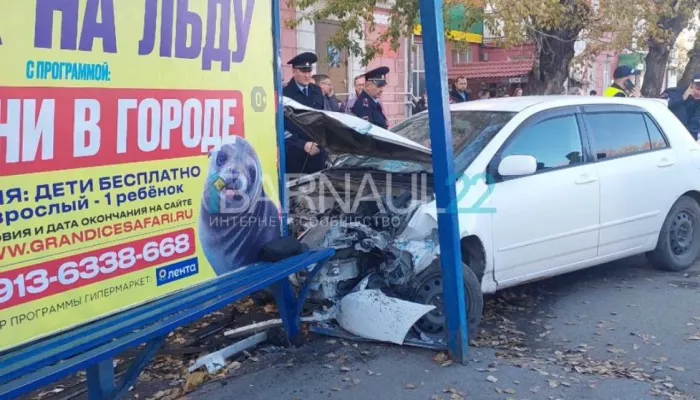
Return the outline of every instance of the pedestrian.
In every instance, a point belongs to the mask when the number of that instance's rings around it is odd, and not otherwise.
[[[516,97],[524,96],[523,95],[523,89],[519,87],[517,88],[516,88],[513,95]]]
[[[326,151],[316,143],[301,129],[285,115],[284,121],[285,133],[285,151],[286,159],[285,166],[287,174],[310,174],[325,169],[327,157]],[[311,72],[313,68],[313,64],[317,62],[317,56],[309,51],[300,54],[288,61],[293,69],[293,77],[283,89],[283,95],[297,102],[313,109],[324,110],[324,96],[320,87],[312,83]]]
[[[484,89],[482,89],[479,93],[479,99],[489,99],[490,97],[490,93],[488,90]]]
[[[589,93],[590,96],[597,96],[597,91],[595,90],[591,90]]]
[[[668,107],[684,125],[696,142],[700,131],[700,73],[693,76],[693,81],[688,87],[674,88],[668,88],[662,93],[661,97],[668,100]]]
[[[367,72],[364,76],[365,80],[364,89],[357,99],[352,108],[352,113],[358,117],[366,120],[373,124],[388,130],[388,122],[383,110],[380,100],[383,90],[387,83],[386,76],[390,71],[389,67],[383,66]]]
[[[355,77],[353,82],[354,96],[350,96],[346,104],[345,108],[345,112],[352,114],[351,110],[360,94],[363,92],[365,84],[365,79],[364,75],[360,75]]]
[[[324,100],[324,109],[329,111],[340,112],[340,103],[334,95],[332,82],[329,76],[324,74],[318,74],[313,76],[314,79],[317,86],[319,86],[323,94]]]
[[[639,75],[640,71],[624,65],[616,68],[613,74],[614,81],[612,85],[603,92],[603,97],[642,97],[639,88],[637,88],[632,80],[633,77]]]
[[[412,114],[416,114],[421,112],[427,110],[427,93],[424,93],[423,95],[418,98],[413,98],[412,102],[413,104],[412,110]]]
[[[460,103],[465,102],[470,100],[467,91],[467,78],[464,76],[459,76],[455,82],[453,90],[450,93],[450,103]]]

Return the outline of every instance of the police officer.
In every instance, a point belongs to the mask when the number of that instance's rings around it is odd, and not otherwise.
[[[286,174],[310,174],[325,169],[327,157],[326,151],[316,143],[311,140],[305,132],[285,116],[284,122],[285,126],[285,136]],[[283,90],[283,95],[308,107],[320,110],[324,110],[324,98],[321,89],[312,82],[312,72],[313,64],[317,62],[317,56],[309,51],[300,54],[288,61],[293,69],[293,77],[286,85]]]
[[[632,78],[640,74],[640,71],[624,65],[616,68],[613,75],[614,81],[611,86],[604,90],[603,95],[605,97],[642,97],[639,88],[635,87]]]
[[[352,113],[358,117],[366,120],[373,124],[386,129],[388,128],[388,122],[379,100],[386,85],[386,76],[390,71],[389,67],[383,66],[367,72],[364,76],[366,81],[364,89],[357,99],[352,108]]]

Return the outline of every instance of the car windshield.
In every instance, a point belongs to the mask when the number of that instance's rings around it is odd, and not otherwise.
[[[466,169],[489,142],[516,113],[499,111],[468,111],[451,111],[453,151],[455,155],[455,168],[460,172]],[[409,173],[428,171],[432,172],[432,165],[419,163],[384,159],[377,157],[368,157],[349,155],[343,155],[334,163],[334,167],[347,168],[366,168],[390,172]],[[422,145],[430,148],[430,138],[428,113],[424,111],[405,120],[389,130]]]

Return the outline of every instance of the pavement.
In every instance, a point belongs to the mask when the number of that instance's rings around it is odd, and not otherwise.
[[[428,350],[381,344],[356,343],[324,337],[303,348],[280,352],[274,355],[276,361],[261,368],[236,368],[229,377],[206,383],[187,395],[188,399],[301,399],[376,400],[477,399],[481,400],[502,399],[606,399],[700,399],[700,264],[683,273],[667,273],[654,270],[644,257],[636,257],[503,291],[487,299],[483,329],[470,348],[470,362],[466,365],[459,365],[446,360],[443,354]]]

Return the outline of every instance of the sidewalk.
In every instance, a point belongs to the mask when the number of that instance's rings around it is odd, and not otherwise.
[[[434,362],[432,352],[414,349],[403,349],[392,346],[361,346],[357,349],[350,347],[334,354],[348,355],[347,363],[339,364],[336,358],[327,365],[316,363],[295,368],[281,365],[220,383],[213,383],[190,395],[188,399],[221,400],[235,398],[250,400],[289,399],[309,400],[326,399],[350,400],[365,399],[387,400],[468,399],[486,400],[521,399],[604,399],[608,400],[659,399],[649,394],[649,384],[623,379],[597,379],[589,376],[565,373],[561,367],[543,366],[539,372],[509,365],[492,363],[497,358],[494,350],[472,349],[472,361],[466,366],[453,364],[444,368]],[[370,352],[364,357],[360,352]],[[321,354],[320,359],[327,358]]]
[[[505,291],[488,299],[482,332],[476,343],[479,347],[470,347],[470,363],[465,366],[447,363],[432,351],[405,347],[356,343],[324,338],[302,348],[276,354],[273,366],[255,371],[243,366],[226,379],[207,383],[187,395],[187,399],[308,399],[373,400],[422,399],[474,399],[478,400],[505,399],[637,400],[656,399],[684,400],[700,398],[700,269],[697,265],[685,273],[671,274],[653,270],[642,256]]]

